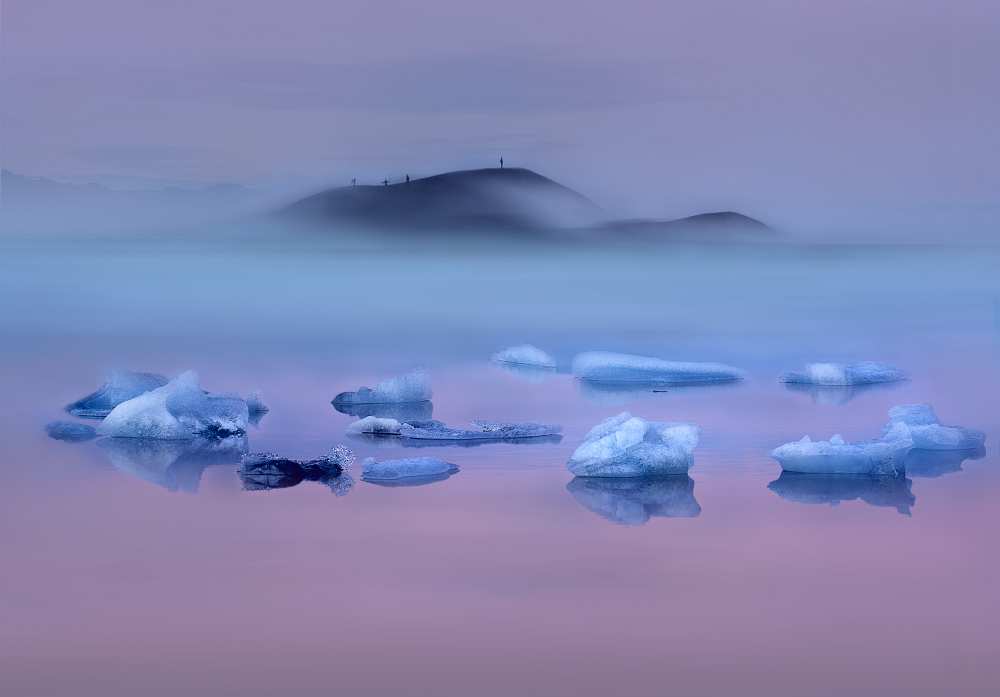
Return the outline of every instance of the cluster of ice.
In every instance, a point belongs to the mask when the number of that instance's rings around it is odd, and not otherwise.
[[[910,515],[910,509],[916,502],[911,490],[912,481],[904,477],[832,474],[808,474],[785,471],[777,479],[769,484],[768,488],[782,498],[797,503],[836,506],[845,501],[860,500],[872,506],[894,508],[901,514]]]
[[[849,386],[893,382],[906,379],[905,373],[897,368],[886,364],[875,362],[860,362],[851,364],[829,363],[816,363],[808,364],[803,372],[789,372],[782,376],[781,380],[786,383],[807,384],[825,386]]]
[[[569,460],[568,467],[573,474],[582,477],[657,477],[669,475],[686,474],[693,462],[693,450],[699,441],[699,429],[692,424],[651,422],[624,412],[600,423],[589,432]]]
[[[277,456],[270,453],[249,453],[244,456],[239,469],[239,474],[246,490],[264,490],[294,486],[303,481],[321,481],[329,484],[335,493],[342,495],[349,490],[351,483],[344,471],[354,462],[354,453],[344,446],[336,446],[324,457],[308,460],[296,460]]]
[[[121,403],[110,412],[97,429],[101,435],[113,437],[183,440],[198,437],[223,437],[245,433],[249,418],[247,403],[236,395],[218,395],[205,392],[199,387],[197,375],[189,370],[162,386]]]
[[[455,441],[504,441],[557,436],[561,430],[560,426],[528,422],[520,423],[473,421],[470,429],[452,428],[436,420],[402,422],[392,419],[373,417],[367,417],[350,425],[346,431],[351,434],[390,435],[412,440]]]
[[[781,465],[785,471],[813,474],[854,474],[880,476],[902,476],[905,472],[905,456],[914,444],[905,426],[899,425],[884,433],[883,439],[848,443],[839,435],[834,435],[829,441],[812,441],[807,434],[800,441],[785,444],[773,450],[771,454]]]
[[[889,412],[890,421],[883,430],[886,435],[901,427],[906,429],[913,443],[913,450],[931,450],[954,451],[977,450],[983,447],[985,442],[985,434],[981,431],[959,427],[941,425],[932,407],[926,404],[894,406]]]
[[[76,416],[90,418],[102,418],[108,415],[115,407],[124,402],[166,384],[168,379],[160,375],[148,373],[123,371],[116,371],[111,374],[106,383],[96,391],[66,406],[66,411]]]
[[[573,360],[572,367],[573,374],[580,379],[597,382],[690,385],[697,384],[731,382],[742,379],[743,375],[741,371],[728,365],[713,363],[669,361],[657,358],[606,352],[588,352],[577,355]]]
[[[75,422],[57,421],[46,424],[45,431],[49,437],[58,440],[77,442],[90,440],[97,437],[97,430],[92,426]]]
[[[524,344],[505,349],[492,355],[492,360],[498,363],[547,369],[556,369],[556,360],[544,351],[530,344]]]
[[[677,475],[652,479],[576,477],[565,487],[578,503],[599,516],[621,525],[633,526],[644,525],[651,517],[680,518],[690,518],[700,516],[701,508],[694,495],[694,482],[688,475]]]
[[[416,457],[410,458],[377,461],[373,458],[367,459],[363,464],[363,471],[362,478],[365,482],[388,484],[397,484],[411,485],[428,483],[445,479],[458,472],[459,468],[454,464],[432,457]]]
[[[353,392],[344,392],[337,395],[332,402],[336,406],[371,404],[383,404],[425,402],[430,400],[432,396],[429,380],[426,374],[420,370],[409,374],[385,380],[377,384],[375,388],[362,387]]]

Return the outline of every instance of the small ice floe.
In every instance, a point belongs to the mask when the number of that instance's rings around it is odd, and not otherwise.
[[[363,434],[381,436],[398,436],[406,441],[443,441],[447,442],[468,441],[482,442],[501,441],[517,441],[531,439],[550,439],[559,436],[561,430],[560,426],[528,422],[520,423],[473,421],[469,429],[452,428],[437,420],[400,422],[395,420],[376,417],[368,417],[351,424],[346,431],[353,435]]]
[[[87,441],[97,437],[97,432],[95,428],[87,424],[82,424],[74,422],[58,421],[49,423],[44,427],[48,437],[58,440],[73,442],[78,442]]]
[[[845,501],[860,500],[872,506],[894,508],[901,514],[910,515],[911,507],[915,505],[915,497],[911,491],[911,480],[901,476],[875,476],[860,474],[849,475],[839,474],[813,474],[785,471],[767,488],[786,500],[804,504],[825,504],[834,507]]]
[[[692,424],[651,422],[624,412],[600,423],[589,432],[568,461],[568,470],[580,477],[656,477],[686,474],[693,463],[693,451],[699,441],[699,429]]]
[[[246,433],[249,417],[247,404],[240,396],[208,393],[199,388],[197,375],[189,370],[162,386],[121,403],[110,412],[98,428],[99,434],[112,437],[181,440],[199,437],[219,438]]]
[[[456,465],[433,457],[417,457],[413,458],[394,459],[378,461],[373,458],[368,458],[363,464],[362,479],[367,482],[387,486],[416,486],[445,480],[460,470]]]
[[[835,435],[827,441],[813,441],[807,434],[799,441],[785,444],[773,450],[771,454],[781,465],[784,471],[812,474],[841,474],[887,476],[902,476],[905,472],[905,456],[913,446],[913,441],[905,425],[899,424],[886,432],[881,439],[851,443],[846,442],[840,435]]]
[[[861,362],[852,364],[830,363],[816,363],[808,364],[803,372],[788,372],[780,378],[782,382],[823,386],[854,386],[896,382],[906,379],[906,374],[898,368],[883,363],[873,362]]]
[[[167,383],[167,379],[160,375],[149,373],[121,371],[111,373],[106,383],[96,391],[66,406],[66,411],[78,417],[93,418],[104,418],[119,404],[164,385]]]
[[[270,453],[248,453],[243,457],[239,470],[239,474],[245,490],[262,490],[292,487],[303,481],[317,481],[325,483],[338,495],[346,494],[352,483],[345,471],[354,461],[353,451],[343,446],[336,446],[324,457],[308,460],[296,460],[277,456]]]
[[[246,436],[231,436],[226,438],[199,438],[187,440],[169,440],[130,438],[102,438],[96,443],[106,453],[112,465],[118,470],[162,487],[170,491],[197,492],[202,474],[208,467],[238,464],[247,448]]]
[[[981,431],[953,426],[946,426],[939,423],[938,418],[931,406],[926,404],[897,405],[889,410],[890,420],[883,430],[886,435],[901,427],[905,428],[913,442],[913,450],[974,451],[983,448],[985,441],[985,434]]]
[[[505,349],[494,354],[491,359],[493,362],[506,365],[552,370],[556,369],[556,362],[554,358],[544,351],[530,344],[524,344]]]
[[[716,363],[670,361],[658,358],[606,352],[588,352],[577,355],[573,360],[572,371],[575,376],[583,380],[610,383],[644,383],[652,385],[692,385],[733,382],[743,379],[742,371],[727,365]]]
[[[428,377],[423,371],[417,371],[409,374],[385,380],[377,384],[375,388],[361,387],[357,391],[340,393],[332,400],[332,404],[336,407],[378,404],[392,404],[425,402],[430,401],[432,394]]]
[[[652,517],[677,518],[693,518],[701,514],[701,508],[694,495],[694,482],[688,475],[674,475],[653,479],[629,478],[574,477],[565,488],[579,504],[596,514],[617,524],[629,526],[643,525]]]

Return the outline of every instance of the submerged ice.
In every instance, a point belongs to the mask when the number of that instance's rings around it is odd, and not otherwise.
[[[890,365],[876,362],[860,362],[851,364],[831,363],[816,363],[808,364],[803,372],[789,372],[782,376],[781,381],[786,383],[828,386],[851,386],[903,381],[906,377],[904,372]]]
[[[414,458],[393,459],[380,461],[370,458],[363,463],[362,479],[367,482],[376,483],[403,484],[411,485],[429,483],[446,479],[460,470],[456,465],[433,457],[416,457]]]
[[[164,385],[167,383],[167,379],[160,375],[140,372],[116,371],[111,374],[106,382],[96,391],[66,406],[66,411],[76,416],[90,418],[104,418],[119,404]]]
[[[519,366],[526,366],[535,368],[550,369],[556,369],[556,362],[554,358],[544,351],[530,344],[524,344],[505,349],[496,353],[492,357],[492,361],[498,363]]]
[[[568,467],[573,474],[582,477],[656,477],[670,475],[686,474],[693,463],[693,451],[699,441],[699,429],[692,424],[651,422],[624,412],[600,423],[589,432],[569,460]]]
[[[572,371],[575,376],[581,379],[596,382],[622,383],[672,384],[676,385],[733,382],[742,379],[743,375],[741,371],[731,366],[715,363],[669,361],[658,358],[606,352],[588,352],[577,355],[573,360]]]
[[[359,405],[428,402],[432,396],[429,380],[426,374],[420,370],[405,375],[385,380],[377,384],[374,388],[362,387],[353,392],[343,392],[337,395],[332,401],[335,407],[341,407]]]

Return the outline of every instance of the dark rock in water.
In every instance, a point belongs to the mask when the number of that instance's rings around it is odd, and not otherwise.
[[[302,461],[281,457],[268,453],[250,453],[245,455],[240,466],[239,473],[245,490],[254,491],[292,487],[304,481],[318,481],[328,484],[334,492],[340,495],[345,494],[353,483],[344,471],[354,459],[353,453],[348,449],[338,445],[325,457]]]
[[[66,406],[66,411],[78,417],[91,418],[104,418],[117,406],[123,402],[160,387],[167,383],[167,379],[163,376],[157,374],[123,371],[119,371],[112,374],[107,382],[96,391]]]
[[[96,429],[90,425],[71,422],[57,421],[46,425],[45,430],[49,437],[58,440],[74,442],[79,442],[91,440],[97,436]]]
[[[617,524],[632,526],[644,525],[652,517],[677,518],[692,518],[700,515],[701,508],[694,495],[694,481],[687,475],[674,475],[660,478],[632,478],[576,477],[570,481],[566,488],[576,501],[592,512]]]
[[[881,476],[842,474],[814,474],[783,471],[779,478],[769,483],[768,488],[784,499],[802,504],[824,504],[835,506],[844,501],[860,500],[872,506],[895,508],[900,514],[910,515],[911,507],[915,505],[915,497],[911,491],[912,480],[902,476]]]

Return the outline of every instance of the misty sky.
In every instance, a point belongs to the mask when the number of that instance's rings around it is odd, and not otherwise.
[[[25,174],[110,180],[233,181],[268,187],[312,186],[493,164],[501,151],[510,165],[525,165],[573,186],[617,214],[670,216],[717,208],[738,209],[782,225],[818,230],[904,228],[996,230],[1000,221],[1000,90],[1000,4],[994,0],[843,0],[832,2],[721,0],[582,3],[576,1],[362,0],[2,0],[1,128],[2,166]]]

